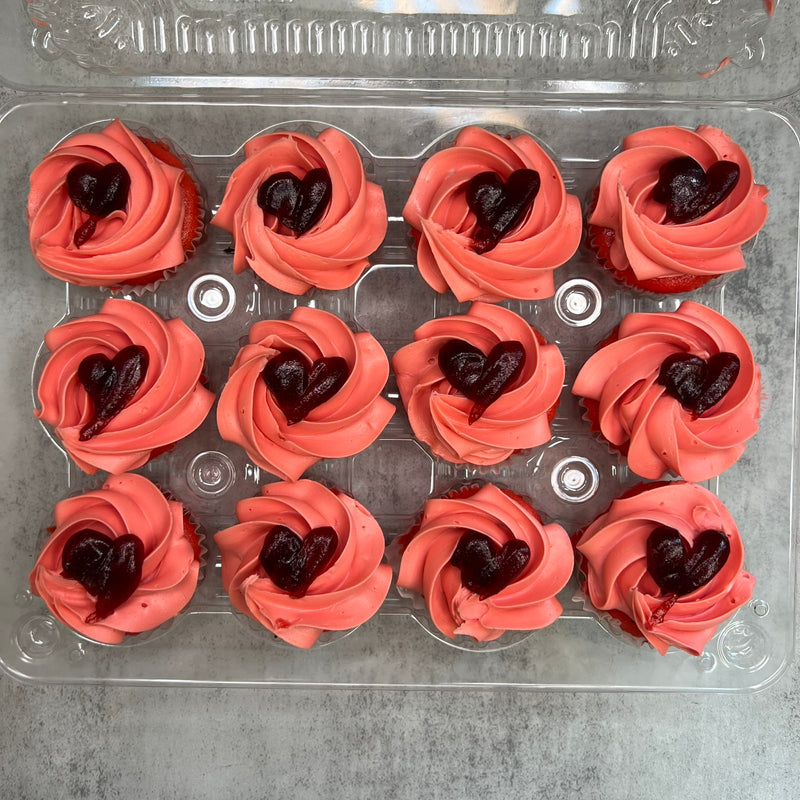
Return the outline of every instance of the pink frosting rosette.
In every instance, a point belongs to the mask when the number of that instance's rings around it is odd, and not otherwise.
[[[324,631],[348,630],[361,624],[374,615],[387,595],[391,580],[391,568],[382,562],[384,551],[383,533],[374,517],[352,497],[309,480],[290,483],[281,482],[263,486],[261,496],[238,502],[236,512],[239,523],[216,534],[214,538],[220,549],[222,561],[222,582],[234,607],[288,643],[303,648],[310,648]],[[270,578],[261,556],[267,537],[274,528],[285,528],[304,541],[315,531],[323,530],[335,532],[335,549],[327,565],[310,583],[302,596],[295,596]]]
[[[413,228],[418,241],[417,262],[421,275],[432,288],[441,293],[451,289],[459,301],[483,300],[492,303],[505,298],[540,299],[554,295],[553,270],[568,261],[578,248],[583,233],[579,199],[566,193],[562,177],[551,159],[531,137],[523,134],[507,138],[476,127],[466,127],[458,134],[454,146],[434,154],[423,166],[403,211],[404,218]],[[473,240],[477,219],[467,204],[466,187],[474,177],[485,172],[495,173],[505,182],[514,170],[532,169],[539,173],[541,184],[531,206],[515,227],[508,231],[490,251],[481,254],[475,251]]]
[[[648,642],[663,656],[671,645],[698,656],[722,623],[751,599],[755,579],[743,569],[744,551],[739,532],[727,509],[717,497],[699,485],[680,482],[657,485],[615,500],[608,510],[575,537],[579,565],[585,576],[584,590],[595,609],[608,613],[622,623],[623,630]],[[719,531],[727,537],[730,554],[721,568],[708,582],[691,592],[675,597],[662,591],[648,570],[647,543],[652,532],[661,525],[675,529],[689,546],[694,546],[701,532],[709,530]]]
[[[263,320],[251,326],[248,343],[238,353],[230,369],[228,380],[221,393],[217,411],[217,422],[221,438],[240,444],[258,466],[285,480],[296,480],[319,459],[347,457],[364,450],[378,437],[394,413],[394,406],[381,395],[389,373],[388,359],[377,340],[367,332],[353,333],[345,323],[333,314],[318,309],[300,306],[295,309],[288,320]],[[342,357],[347,364],[347,378],[335,394],[314,408],[300,421],[292,421],[268,387],[262,373],[270,360],[289,350],[297,350],[311,367],[321,358]]]
[[[234,272],[239,273],[249,267],[268,283],[283,291],[299,295],[314,287],[335,291],[351,286],[369,265],[368,258],[382,243],[389,225],[382,188],[366,180],[361,158],[353,143],[339,130],[328,128],[315,137],[295,132],[278,132],[255,137],[244,145],[245,161],[235,169],[228,182],[223,200],[211,223],[234,235]],[[297,235],[282,225],[274,214],[266,214],[258,202],[260,187],[275,174],[290,173],[302,181],[310,171],[322,168],[328,173],[331,187],[330,200],[322,216],[310,230]]]
[[[721,130],[702,124],[694,131],[674,126],[655,127],[632,134],[623,139],[622,151],[611,159],[603,170],[594,207],[588,219],[590,237],[601,255],[624,281],[650,290],[671,292],[693,289],[712,277],[743,269],[745,264],[741,246],[755,235],[765,223],[769,209],[764,201],[769,189],[754,182],[753,169],[744,151]],[[695,220],[678,224],[667,220],[667,205],[656,201],[653,196],[662,166],[676,158],[691,157],[707,172],[718,160],[732,162],[739,167],[739,177],[731,193],[715,207]]]
[[[565,370],[563,358],[557,346],[546,343],[539,333],[517,314],[503,307],[477,302],[463,315],[430,320],[415,331],[414,342],[398,350],[391,361],[400,393],[416,437],[428,445],[434,454],[450,462],[489,465],[503,461],[516,451],[541,444],[551,439],[550,424],[563,386]],[[498,399],[489,405],[478,420],[469,421],[473,402],[451,384],[443,372],[438,360],[439,351],[449,340],[463,340],[488,355],[499,342],[516,341],[521,343],[526,357],[521,372]]]
[[[720,474],[736,462],[745,450],[747,441],[758,431],[761,399],[761,375],[748,342],[736,326],[716,311],[694,302],[684,301],[676,312],[636,313],[627,315],[620,324],[616,338],[601,347],[582,367],[573,385],[573,393],[582,397],[593,425],[607,441],[626,455],[631,470],[644,478],[657,479],[669,470],[689,481],[703,481]],[[664,360],[676,354],[692,355],[707,361],[717,353],[731,353],[738,357],[740,366],[738,375],[727,393],[700,416],[685,407],[658,380]]]
[[[136,469],[200,426],[213,405],[214,395],[201,385],[205,354],[201,340],[179,319],[165,320],[145,306],[130,300],[108,298],[99,313],[69,321],[48,331],[43,342],[50,353],[38,384],[39,408],[33,412],[42,422],[51,425],[69,455],[82,470],[92,475],[99,469],[117,474]],[[95,412],[94,404],[79,376],[79,367],[85,358],[100,356],[110,359],[133,344],[145,349],[149,362],[143,380],[130,402],[99,432],[88,438],[82,438],[82,433]]]
[[[572,548],[566,531],[556,523],[544,524],[535,510],[519,497],[506,492],[489,483],[477,489],[471,488],[454,492],[443,498],[427,500],[421,520],[401,547],[402,556],[397,579],[397,587],[423,596],[434,626],[449,638],[464,634],[478,641],[492,641],[510,630],[534,630],[550,625],[561,615],[562,607],[555,596],[568,582],[574,566]],[[525,543],[529,549],[529,559],[522,570],[505,587],[485,597],[465,585],[460,568],[451,563],[464,533],[477,533],[488,537],[499,549],[514,541]]]
[[[36,261],[53,277],[82,286],[150,285],[163,277],[165,272],[183,263],[202,232],[202,205],[197,188],[179,160],[164,143],[137,136],[117,118],[101,131],[79,133],[65,140],[47,155],[31,174],[27,211],[30,243]],[[68,190],[67,176],[74,167],[87,164],[97,170],[113,163],[121,164],[128,174],[130,185],[125,206],[97,219],[93,234],[85,242],[75,245],[75,233],[90,217],[72,201]]]
[[[194,527],[185,516],[182,503],[166,498],[156,486],[136,473],[108,477],[103,488],[57,502],[55,509],[55,529],[49,537],[29,577],[32,593],[42,597],[53,615],[67,626],[95,641],[112,644],[120,643],[125,636],[151,630],[177,615],[189,602],[197,585],[200,561],[200,547]],[[133,593],[107,616],[96,620],[97,598],[81,582],[65,573],[62,558],[66,547],[72,536],[87,530],[114,540],[133,533],[144,545],[140,579]]]

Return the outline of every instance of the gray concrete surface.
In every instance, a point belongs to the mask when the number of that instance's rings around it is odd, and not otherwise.
[[[39,798],[252,798],[477,798],[628,798],[758,800],[787,800],[800,796],[800,667],[795,662],[775,685],[755,695],[611,694],[484,692],[133,688],[93,686],[27,686],[0,675],[0,797],[15,800]],[[800,114],[797,98],[779,103],[792,114]],[[0,106],[11,93],[1,91]]]

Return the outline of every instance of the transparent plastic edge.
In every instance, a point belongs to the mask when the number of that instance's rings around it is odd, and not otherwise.
[[[603,24],[588,19],[575,23],[569,15],[549,15],[544,22],[494,14],[465,20],[411,15],[403,33],[403,14],[390,13],[359,21],[352,9],[318,20],[308,18],[309,9],[270,8],[276,30],[266,23],[230,25],[224,9],[218,19],[187,2],[172,10],[166,4],[120,2],[102,7],[109,14],[119,14],[113,27],[91,18],[73,20],[60,37],[79,37],[69,61],[58,44],[58,11],[70,4],[41,3],[55,13],[54,30],[31,23],[24,0],[5,0],[10,24],[3,49],[18,49],[5,65],[0,58],[0,81],[18,90],[64,90],[84,81],[94,90],[193,89],[216,87],[258,89],[304,85],[314,88],[363,85],[366,90],[385,90],[411,84],[428,91],[471,85],[474,90],[523,92],[534,91],[591,95],[656,93],[678,97],[689,91],[707,99],[718,96],[713,72],[737,70],[742,79],[731,83],[739,99],[775,99],[795,92],[800,86],[786,85],[791,73],[759,79],[755,73],[773,67],[773,59],[793,52],[797,39],[791,24],[780,24],[792,13],[788,3],[777,3],[774,18],[764,17],[758,0],[747,5],[749,29],[740,30],[716,18],[738,9],[712,9],[708,21],[694,8],[643,8],[638,25],[624,18],[626,11],[611,9],[621,19]],[[293,80],[296,71],[286,66],[266,76],[257,59],[298,59],[302,54],[326,67]],[[413,69],[398,56],[408,51],[418,60],[437,56],[446,68],[431,72],[430,64]],[[263,54],[251,41],[265,24],[271,32],[266,38],[283,44],[267,45]],[[732,52],[721,49],[719,28],[728,25]],[[560,74],[559,61],[572,58],[576,64],[567,75]],[[192,46],[201,48],[185,66],[175,66],[171,61],[192,55]],[[381,73],[379,66],[393,57],[399,59],[397,68]],[[244,70],[226,63],[234,58],[252,65]],[[116,63],[126,56],[144,58],[143,63]],[[659,19],[659,15],[675,11],[675,19]],[[343,79],[339,66],[352,63]],[[151,12],[153,19],[127,18]],[[400,49],[393,55],[389,44],[396,41]],[[410,51],[407,36],[417,36]],[[234,38],[242,41],[228,54]],[[594,62],[606,63],[604,73]],[[280,47],[276,57],[269,48]],[[485,79],[476,75],[496,73]]]

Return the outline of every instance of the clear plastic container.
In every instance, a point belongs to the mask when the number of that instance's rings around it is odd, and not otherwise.
[[[735,691],[759,689],[775,681],[793,657],[796,602],[793,534],[795,525],[798,209],[800,146],[796,124],[771,107],[732,103],[678,104],[562,98],[476,102],[449,91],[425,102],[390,91],[376,95],[329,88],[312,100],[285,88],[210,98],[164,97],[153,90],[125,97],[90,92],[67,99],[46,94],[23,96],[0,116],[0,150],[16,157],[4,159],[0,238],[6,296],[0,341],[0,408],[4,409],[0,469],[6,532],[0,539],[0,659],[6,672],[24,680],[145,684],[258,685],[701,690]],[[306,652],[283,646],[233,613],[221,585],[219,556],[209,535],[234,522],[235,500],[254,495],[266,479],[236,446],[220,441],[211,418],[199,431],[141,470],[184,501],[208,536],[209,561],[203,581],[185,613],[163,631],[113,647],[90,643],[55,622],[39,599],[31,596],[26,583],[57,499],[100,483],[72,466],[32,415],[32,387],[42,366],[42,334],[62,317],[92,314],[107,295],[103,290],[66,288],[37,267],[29,250],[24,210],[29,173],[51,147],[76,129],[118,116],[172,139],[187,155],[215,210],[245,140],[272,126],[315,131],[332,124],[361,142],[367,174],[385,189],[390,222],[387,236],[369,271],[349,290],[292,297],[272,289],[250,273],[233,275],[228,235],[212,227],[187,267],[140,301],[191,326],[206,343],[209,387],[218,393],[242,335],[261,316],[287,316],[296,304],[315,304],[374,334],[391,356],[424,320],[465,310],[450,294],[438,296],[419,278],[401,210],[421,164],[439,140],[467,124],[528,130],[556,155],[568,189],[586,202],[604,164],[626,133],[659,124],[720,126],[749,152],[757,181],[770,187],[768,223],[746,252],[748,268],[724,283],[694,292],[691,297],[723,311],[747,334],[764,374],[762,427],[739,463],[710,484],[730,509],[744,537],[747,569],[758,579],[754,599],[723,626],[700,658],[633,647],[609,634],[574,598],[576,578],[560,594],[565,613],[552,627],[475,650],[466,642],[446,643],[426,630],[425,616],[393,589],[378,615],[349,635]],[[567,365],[567,381],[550,442],[491,468],[467,468],[436,461],[414,440],[391,378],[385,392],[399,410],[375,445],[351,459],[322,461],[308,473],[350,492],[376,515],[389,540],[408,529],[425,500],[465,481],[494,480],[530,497],[540,510],[572,531],[598,514],[624,488],[638,481],[621,458],[592,437],[569,388],[578,366],[629,310],[674,309],[680,299],[647,296],[617,286],[584,245],[568,263],[556,271],[557,295],[543,301],[506,303],[562,348]]]
[[[799,30],[786,21],[792,10],[778,0],[486,0],[463,3],[445,0],[120,0],[98,3],[63,0],[3,0],[5,24],[0,32],[0,73],[8,83],[18,87],[158,88],[217,87],[226,91],[274,86],[276,82],[301,88],[354,86],[421,90],[585,92],[611,94],[647,94],[655,84],[662,96],[719,98],[717,82],[708,76],[721,69],[736,71],[737,79],[727,98],[753,99],[790,94],[800,86]]]

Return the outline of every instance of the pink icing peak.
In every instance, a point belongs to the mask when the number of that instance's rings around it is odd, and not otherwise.
[[[737,461],[744,451],[747,440],[757,433],[761,398],[761,375],[748,342],[736,326],[716,311],[694,302],[684,301],[676,312],[634,313],[624,318],[619,328],[617,338],[599,349],[582,367],[573,385],[572,392],[583,398],[596,426],[608,442],[626,452],[630,469],[644,478],[657,479],[668,471],[692,481],[702,481],[718,475]],[[731,388],[716,404],[699,416],[684,408],[657,380],[665,358],[677,353],[693,354],[705,360],[719,352],[733,353],[740,361],[739,373]]]
[[[265,320],[254,324],[249,333],[249,343],[239,351],[229,373],[228,381],[221,394],[217,412],[217,422],[221,437],[242,446],[256,465],[285,480],[297,480],[305,471],[322,458],[338,458],[352,455],[366,448],[378,437],[394,413],[394,406],[381,395],[389,373],[388,359],[377,340],[367,332],[353,333],[345,323],[333,314],[318,309],[300,306],[295,309],[288,320]],[[338,390],[299,421],[290,420],[261,377],[269,360],[292,348],[300,352],[311,365],[320,358],[341,357],[347,363],[348,377]]]
[[[392,362],[400,394],[416,437],[429,446],[435,455],[453,463],[494,464],[505,460],[516,451],[542,444],[550,439],[550,421],[564,383],[564,361],[557,346],[545,343],[541,337],[522,317],[503,307],[475,301],[466,314],[430,320],[415,331],[414,342],[397,351]],[[487,354],[501,341],[521,343],[526,358],[519,374],[505,392],[485,409],[479,419],[470,420],[474,402],[452,386],[443,373],[438,361],[441,348],[451,339],[460,339]]]
[[[181,186],[186,174],[183,169],[166,163],[155,157],[143,142],[119,120],[113,120],[103,131],[78,133],[59,144],[31,173],[27,212],[30,244],[35,258],[46,271],[59,279],[83,286],[110,286],[158,279],[168,270],[184,262],[186,258],[183,240],[183,228],[186,211]],[[92,237],[77,247],[73,240],[75,232],[89,217],[71,201],[67,187],[67,176],[73,167],[88,163],[101,167],[113,163],[121,164],[130,178],[130,187],[125,207],[96,220]]]
[[[768,209],[764,200],[768,192],[766,187],[754,183],[753,169],[744,151],[721,130],[708,126],[700,126],[694,131],[673,126],[646,129],[630,135],[623,140],[622,151],[610,160],[602,174],[595,206],[587,220],[592,229],[609,229],[613,238],[608,257],[610,264],[618,271],[631,270],[639,281],[685,276],[711,277],[745,268],[741,246],[759,231],[767,219]],[[666,221],[666,206],[653,198],[653,191],[658,182],[661,166],[674,159],[687,156],[695,160],[707,171],[717,161],[730,161],[739,167],[739,178],[733,190],[721,203],[697,220],[677,225]]]
[[[361,504],[351,497],[306,479],[293,482],[276,482],[263,487],[259,497],[241,501],[237,506],[238,524],[217,533],[215,539],[222,556],[222,581],[234,607],[289,643],[302,648],[310,648],[325,630],[345,630],[362,624],[378,610],[388,592],[391,581],[391,568],[383,563],[384,537],[378,523]],[[284,526],[304,539],[310,532],[323,528],[332,529],[336,536],[336,549],[328,565],[311,583],[302,597],[295,597],[272,581],[260,562],[260,554],[266,537],[275,526]]]
[[[69,627],[94,640],[107,643],[120,643],[125,636],[154,629],[180,612],[192,597],[198,580],[199,564],[197,538],[187,525],[181,503],[166,499],[158,488],[144,477],[134,474],[110,476],[100,489],[60,501],[55,507],[55,527],[37,560],[29,578],[32,592],[42,597],[55,617]],[[95,615],[96,598],[79,582],[63,574],[62,555],[65,546],[73,534],[87,527],[114,540],[133,532],[142,544],[144,555],[139,583],[132,594],[110,613],[100,619]]]
[[[537,513],[524,501],[503,491],[492,484],[485,484],[473,494],[429,500],[425,505],[419,525],[403,551],[397,581],[398,587],[423,596],[434,625],[447,636],[467,635],[479,641],[491,641],[509,630],[532,630],[547,626],[558,618],[562,609],[555,596],[566,584],[572,572],[574,562],[569,537],[559,524],[542,524]],[[452,559],[465,530],[487,535],[499,549],[516,540],[527,545],[531,557],[510,583],[492,595],[481,598],[463,585],[460,568],[452,564]]]
[[[277,132],[256,137],[244,144],[245,161],[235,169],[229,180],[222,203],[211,223],[234,235],[234,271],[238,273],[250,268],[271,285],[293,294],[302,294],[313,287],[336,290],[351,286],[369,265],[368,258],[382,242],[389,225],[382,188],[366,180],[360,155],[351,141],[339,131],[330,127],[315,137],[295,132]],[[324,169],[330,177],[331,188],[330,203],[316,224],[301,236],[296,236],[272,217],[273,224],[265,225],[264,213],[258,202],[259,187],[272,176],[281,173],[290,173],[301,180],[313,169]]]
[[[538,299],[549,297],[554,293],[553,270],[567,261],[578,248],[582,232],[580,204],[577,198],[567,194],[560,173],[545,151],[529,136],[523,134],[507,138],[476,127],[466,127],[458,134],[454,146],[434,154],[423,166],[403,211],[403,216],[418,236],[417,262],[421,275],[440,294],[451,289],[459,301],[478,300],[495,302],[505,298]],[[469,208],[465,189],[475,176],[485,172],[495,172],[504,182],[513,172],[524,169],[539,173],[541,186],[535,200],[525,215],[491,250],[482,254],[475,252],[472,238],[476,224],[476,216]]]
[[[663,655],[671,645],[698,656],[721,624],[750,599],[755,581],[743,568],[744,552],[738,529],[726,508],[716,496],[701,486],[689,483],[676,482],[656,485],[613,501],[611,508],[575,537],[579,566],[586,577],[585,590],[592,605],[597,609],[625,619],[624,628],[644,638]],[[704,530],[712,529],[725,533],[730,545],[730,554],[724,564],[708,583],[683,596],[662,592],[647,571],[647,540],[653,530],[661,525],[673,528],[691,545]]]
[[[165,321],[153,311],[135,301],[110,298],[105,301],[99,313],[71,320],[48,331],[45,337],[45,345],[50,352],[38,385],[39,408],[33,412],[43,422],[52,426],[70,456],[83,471],[93,473],[100,469],[117,474],[142,466],[158,451],[185,437],[202,423],[214,403],[214,395],[201,385],[205,351],[199,338],[179,319]],[[112,360],[117,353],[133,345],[143,348],[149,357],[147,370],[132,400],[97,434],[84,440],[80,434],[94,414],[93,404],[79,378],[79,367],[86,357],[101,355]]]

